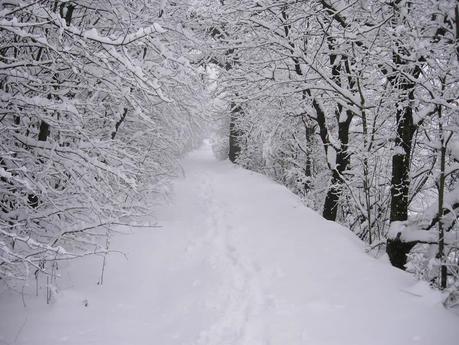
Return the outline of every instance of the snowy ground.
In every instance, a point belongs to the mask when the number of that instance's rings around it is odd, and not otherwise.
[[[459,318],[441,306],[437,295],[408,275],[366,255],[360,242],[348,231],[338,225],[324,220],[314,212],[302,206],[301,202],[284,188],[262,176],[213,159],[208,145],[188,156],[184,163],[186,178],[176,181],[174,202],[158,211],[158,221],[164,227],[160,230],[135,230],[134,235],[121,235],[114,239],[113,247],[127,252],[128,260],[119,255],[111,255],[108,259],[103,287],[96,285],[100,275],[100,260],[94,259],[72,264],[62,275],[56,300],[50,305],[46,305],[43,297],[25,296],[26,309],[20,296],[4,288],[0,292],[0,344],[30,344],[45,345],[64,344],[87,345],[149,344],[154,345],[300,345],[358,345],[459,344]]]

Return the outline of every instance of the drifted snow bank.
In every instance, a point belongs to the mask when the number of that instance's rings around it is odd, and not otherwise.
[[[459,318],[441,306],[441,296],[431,290],[426,284],[417,282],[408,274],[367,256],[361,243],[349,231],[334,223],[326,221],[306,207],[285,188],[262,176],[214,159],[209,146],[205,144],[202,149],[191,154],[184,162],[186,177],[176,182],[174,198],[170,205],[158,211],[158,221],[163,227],[159,230],[137,229],[130,235],[121,235],[113,239],[112,249],[125,251],[128,260],[121,255],[109,255],[105,270],[103,287],[98,286],[102,259],[73,263],[61,272],[56,299],[52,305],[26,294],[24,307],[20,296],[3,287],[0,293],[0,344],[94,344],[103,345],[132,344],[259,345],[263,344],[280,345],[308,344],[313,345],[358,345],[457,344],[459,340]]]

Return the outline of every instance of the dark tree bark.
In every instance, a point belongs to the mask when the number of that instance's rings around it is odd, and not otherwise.
[[[38,138],[39,141],[46,141],[49,134],[49,124],[44,121],[41,121],[40,126]]]
[[[395,146],[402,149],[394,155],[392,161],[391,196],[390,223],[408,220],[410,176],[410,159],[413,137],[417,128],[413,122],[413,109],[409,106],[397,111],[397,135],[395,141]],[[403,269],[406,262],[406,256],[413,246],[409,245],[402,245],[397,241],[387,240],[387,253],[393,266]],[[404,87],[414,87],[414,85]],[[409,93],[412,95],[413,91]]]
[[[406,254],[410,252],[413,247],[420,242],[416,241],[410,242],[405,242],[400,239],[400,233],[393,239],[388,239],[386,245],[386,251],[390,259],[390,261],[393,266],[403,270],[405,270],[405,265],[407,261],[407,257]]]
[[[228,156],[231,162],[235,163],[241,151],[241,147],[239,141],[241,134],[235,123],[237,118],[241,113],[241,108],[233,102],[231,105],[231,109],[229,135],[229,151]]]
[[[306,123],[305,119],[303,117],[303,121],[305,130],[305,137],[306,143],[305,152],[306,156],[305,169],[306,183],[305,181],[304,188],[306,194],[311,190],[311,182],[313,175],[313,162],[311,154],[311,149],[313,144],[313,140],[315,133],[315,126]]]
[[[414,135],[418,126],[414,123],[412,102],[414,99],[415,82],[413,80],[417,79],[421,73],[420,60],[409,70],[409,66],[412,62],[408,61],[401,56],[407,55],[402,42],[396,42],[396,49],[393,53],[393,62],[397,69],[390,75],[388,75],[388,80],[394,88],[399,93],[398,100],[395,105],[396,109],[397,133],[395,140],[395,145],[396,151],[392,159],[390,222],[402,222],[408,219],[410,177],[410,168],[412,144]],[[392,265],[403,269],[406,262],[406,254],[408,254],[412,247],[399,245],[398,241],[392,240],[388,240],[386,250]],[[392,25],[395,27],[402,19],[398,18],[400,13],[400,1],[396,0],[392,4],[395,14]]]
[[[441,264],[440,281],[440,288],[444,290],[447,286],[447,267],[445,264],[445,231],[443,222],[444,212],[445,181],[446,177],[445,175],[446,165],[446,151],[447,145],[449,140],[446,139],[441,118],[442,116],[442,110],[441,105],[437,107],[439,121],[440,137],[441,148],[440,155],[441,160],[440,167],[440,172],[438,190],[438,213],[439,217],[438,226],[438,233],[439,237],[438,244],[438,252],[436,257],[440,260]]]
[[[344,182],[343,177],[343,173],[348,169],[350,162],[350,156],[348,152],[349,136],[349,128],[353,117],[353,113],[349,111],[345,111],[347,116],[346,121],[340,122],[338,124],[338,137],[340,144],[336,154],[336,167],[332,171],[331,184],[327,192],[325,200],[322,214],[325,219],[335,221],[337,216],[339,200],[341,192],[341,188]]]
[[[75,8],[75,5],[70,3],[71,4],[66,3],[62,3],[60,6],[60,16],[64,19],[65,19],[66,24],[68,27],[71,23],[73,12]]]
[[[413,137],[417,128],[413,121],[413,109],[409,106],[402,109],[398,110],[396,115],[397,121],[397,135],[395,139],[395,144],[396,148],[401,148],[401,151],[395,153],[392,159],[391,197],[390,221],[405,221],[408,217],[410,175],[410,159]],[[407,87],[413,87],[413,85]]]
[[[328,189],[323,208],[323,217],[328,220],[336,221],[340,195],[342,186],[344,182],[343,178],[343,174],[347,169],[350,163],[350,156],[348,152],[349,138],[349,129],[354,113],[349,110],[344,111],[343,107],[339,104],[335,113],[336,120],[338,124],[338,140],[340,144],[337,149],[335,166],[331,166],[332,172],[332,176],[329,189]],[[332,53],[329,58],[332,69],[332,80],[340,87],[341,83],[342,68],[344,68],[348,78],[352,78],[347,55],[341,55],[340,61],[337,54]],[[335,43],[333,38],[327,38],[330,51],[333,52],[335,48]],[[354,85],[354,81],[349,79],[349,87],[352,89]],[[346,117],[344,122],[341,118],[344,112]],[[324,117],[322,126],[326,128]],[[328,161],[327,150],[326,152]]]
[[[111,134],[111,139],[114,140],[121,124],[122,124],[126,117],[128,110],[127,108],[124,108],[123,113],[119,120],[116,122],[114,131]]]

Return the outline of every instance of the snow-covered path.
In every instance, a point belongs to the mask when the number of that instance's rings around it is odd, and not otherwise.
[[[142,345],[294,345],[299,344],[318,345],[457,344],[459,340],[459,318],[441,307],[433,294],[427,291],[410,276],[366,255],[360,242],[348,231],[334,223],[328,222],[302,205],[300,201],[283,187],[262,176],[214,159],[209,146],[205,144],[201,149],[190,154],[184,162],[186,177],[176,182],[173,203],[158,210],[158,221],[163,226],[161,230],[136,230],[134,235],[119,236],[113,240],[113,247],[127,252],[128,260],[121,256],[112,255],[108,259],[103,287],[97,286],[100,274],[100,263],[95,259],[72,264],[61,279],[59,296],[51,306],[45,305],[43,299],[25,298],[27,307],[23,308],[21,298],[14,298],[10,290],[0,291],[0,344]]]

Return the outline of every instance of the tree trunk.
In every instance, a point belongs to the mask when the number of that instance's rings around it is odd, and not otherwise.
[[[400,95],[395,105],[396,109],[397,133],[395,140],[395,153],[392,159],[391,196],[390,223],[407,221],[408,217],[410,176],[410,167],[412,143],[417,127],[413,119],[413,110],[412,105],[414,98],[414,93],[415,83],[411,79],[415,79],[419,77],[421,69],[417,63],[410,71],[406,71],[407,65],[411,63],[403,58],[406,53],[402,43],[397,42],[397,48],[393,53],[393,61],[397,69],[394,74],[388,76],[388,80],[394,88],[394,90],[398,90]],[[391,239],[387,241],[386,251],[393,266],[403,269],[406,262],[406,256],[413,246],[403,246],[399,245],[401,241],[398,236],[398,241]],[[394,1],[393,6],[395,15],[392,24],[395,28],[404,19],[400,17],[401,10],[398,6],[407,6],[406,4],[400,5],[400,1]],[[408,78],[404,73],[409,73],[412,78]]]
[[[49,124],[44,121],[41,121],[40,126],[38,138],[39,141],[47,141],[47,138],[49,134]]]
[[[443,222],[443,218],[445,213],[444,207],[446,172],[446,151],[448,143],[452,136],[452,131],[449,138],[445,138],[445,130],[443,126],[442,111],[442,107],[437,105],[437,113],[439,121],[439,131],[441,148],[440,149],[440,172],[438,188],[438,214],[439,218],[438,225],[438,249],[437,258],[441,261],[440,272],[440,288],[444,290],[447,286],[447,271],[445,249],[445,238],[444,240],[445,231]],[[443,90],[445,84],[445,80],[442,80]]]
[[[313,162],[311,154],[311,149],[313,145],[313,139],[315,132],[315,127],[307,124],[305,120],[303,119],[305,130],[306,147],[305,150],[306,156],[305,171],[306,181],[304,185],[305,194],[309,193],[311,189],[311,184],[313,173]]]
[[[394,155],[392,159],[391,197],[390,221],[405,221],[408,217],[409,196],[410,176],[410,160],[413,136],[416,130],[416,127],[413,122],[413,109],[409,106],[403,109],[397,110],[397,135],[395,139],[395,146],[397,151]]]
[[[397,135],[395,139],[395,147],[397,151],[394,155],[392,161],[391,196],[390,222],[402,222],[408,219],[409,196],[410,178],[410,162],[413,137],[417,128],[413,121],[413,110],[411,106],[407,106],[397,111]],[[396,267],[403,269],[406,262],[406,256],[413,246],[400,246],[392,240],[387,240],[387,251],[391,264]],[[414,84],[405,84],[405,88],[414,88]],[[412,99],[414,91],[409,92],[409,98]]]
[[[116,122],[114,131],[111,134],[111,139],[114,140],[118,132],[120,125],[122,124],[126,117],[128,110],[127,108],[124,108],[123,113],[118,121]]]
[[[341,187],[344,182],[343,179],[343,173],[348,169],[350,162],[350,156],[348,151],[349,137],[349,128],[352,120],[353,114],[349,109],[346,113],[346,121],[340,122],[338,124],[338,137],[340,145],[336,155],[336,165],[332,172],[331,184],[327,192],[323,209],[323,217],[328,220],[336,221],[339,202],[341,191]]]
[[[336,221],[340,195],[341,191],[341,187],[344,183],[343,178],[343,172],[348,168],[350,161],[350,157],[348,152],[349,136],[349,127],[353,117],[352,111],[348,110],[345,111],[346,120],[342,122],[342,117],[343,109],[341,105],[338,105],[335,115],[338,125],[338,140],[340,144],[338,148],[337,148],[335,164],[332,168],[332,173],[331,184],[327,192],[325,200],[322,214],[325,219],[333,221]],[[342,66],[337,54],[332,53],[329,58],[332,69],[332,79],[337,85],[341,86],[341,82]],[[328,37],[328,43],[330,51],[333,51],[335,47],[335,43],[333,38]],[[347,57],[342,55],[342,61],[347,62]],[[328,165],[329,163],[328,150],[326,152]],[[346,71],[349,76],[351,71]],[[349,86],[352,88],[352,81]],[[323,124],[325,127],[325,118]]]
[[[233,102],[231,105],[230,127],[229,140],[229,151],[228,156],[231,162],[235,163],[238,156],[239,156],[241,149],[239,141],[240,133],[236,126],[235,122],[241,111],[240,107]]]

